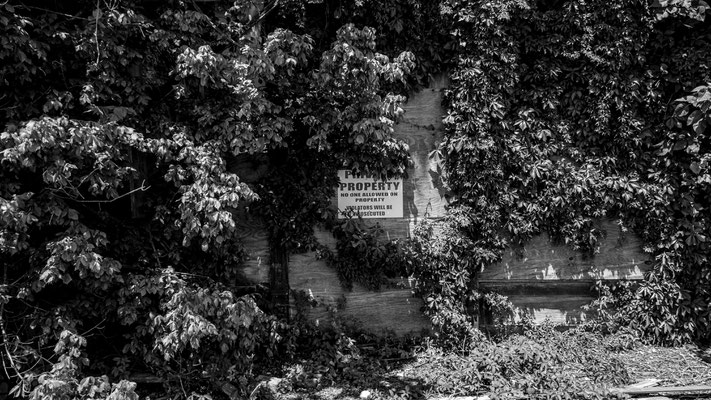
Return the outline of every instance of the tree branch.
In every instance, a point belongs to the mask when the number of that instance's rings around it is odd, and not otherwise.
[[[29,9],[46,12],[47,13],[63,16],[71,19],[75,19],[89,21],[89,18],[81,17],[77,15],[73,15],[47,9],[39,7],[26,5],[22,4],[24,5],[19,5],[15,7]],[[2,5],[7,4],[8,0]]]
[[[94,38],[95,36],[97,54],[96,65],[98,67],[100,60],[100,48],[98,34],[98,29],[100,13],[100,11],[101,13],[99,0],[97,0],[96,3],[96,16],[95,27]]]
[[[260,13],[259,17],[249,23],[246,28],[246,31],[250,29],[251,29],[258,24],[269,14],[279,5],[279,0],[274,0],[271,6],[269,6],[266,10],[261,13]]]
[[[121,199],[134,193],[140,191],[146,191],[152,187],[150,186],[145,186],[145,179],[140,187],[136,188],[118,196],[115,198],[107,200],[86,200],[78,199],[71,197],[62,196],[55,193],[55,196],[68,200],[73,201],[79,203],[111,203]]]

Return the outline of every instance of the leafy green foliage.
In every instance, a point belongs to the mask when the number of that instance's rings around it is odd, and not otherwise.
[[[405,48],[387,47],[387,55],[378,51],[376,29],[351,23],[353,14],[343,15],[337,26],[309,35],[320,15],[330,15],[332,9],[322,2],[289,1],[262,9],[247,1],[148,3],[128,0],[60,3],[18,1],[0,3],[0,248],[3,272],[0,308],[4,362],[21,389],[41,396],[113,398],[133,398],[135,392],[128,381],[113,383],[139,371],[161,377],[170,395],[188,397],[188,393],[210,393],[229,383],[245,394],[255,362],[269,363],[277,353],[290,351],[287,325],[265,312],[268,301],[262,294],[239,296],[246,283],[239,271],[244,258],[235,210],[245,210],[267,220],[274,262],[285,253],[313,245],[312,225],[332,219],[329,203],[340,167],[384,177],[403,176],[409,162],[406,143],[392,138],[393,125],[401,113],[402,90],[415,69],[415,57]],[[82,357],[49,352],[45,346],[68,336],[81,338]],[[265,173],[255,177],[250,170],[233,168],[244,160]],[[299,18],[282,18],[293,7],[307,9]],[[79,359],[91,358],[91,364],[79,369]]]
[[[341,224],[332,229],[337,240],[336,254],[332,254],[328,249],[319,249],[323,256],[336,268],[340,280],[345,287],[351,289],[354,282],[358,282],[367,288],[378,291],[382,286],[387,286],[389,279],[400,277],[404,274],[403,256],[400,244],[397,240],[391,241],[384,238],[385,230],[378,224],[369,227],[359,218],[352,217],[344,220]]]
[[[460,353],[446,352],[432,348],[420,356],[423,365],[417,373],[424,385],[432,387],[432,391],[440,395],[480,395],[487,394],[493,398],[502,399],[522,397],[537,399],[557,398],[566,399],[598,399],[621,398],[625,396],[609,392],[605,385],[622,385],[629,381],[628,373],[621,362],[607,347],[607,342],[612,338],[606,338],[594,333],[577,330],[559,333],[551,326],[541,326],[528,331],[523,335],[512,335],[498,343],[483,341],[465,352]]]
[[[416,291],[424,300],[424,313],[429,316],[442,344],[446,347],[466,346],[481,339],[481,334],[476,328],[475,318],[477,313],[480,294],[476,289],[477,276],[482,267],[499,259],[502,244],[496,236],[488,233],[490,219],[477,221],[471,214],[455,210],[439,223],[424,221],[417,226],[412,238],[404,247],[404,254],[408,276],[412,276],[416,281]]]
[[[17,387],[16,394],[24,395],[23,391],[29,389],[33,380],[37,379],[37,384],[29,393],[29,399],[36,400],[52,398],[62,400],[73,399],[138,400],[139,396],[135,393],[136,384],[123,380],[117,383],[111,384],[106,375],[100,377],[88,376],[80,379],[81,367],[90,364],[83,349],[86,345],[85,338],[65,330],[61,334],[53,352],[60,357],[52,367],[51,371],[41,373],[36,377],[30,374],[24,377],[22,384]]]
[[[352,2],[339,2],[343,14],[352,15],[354,20],[365,25],[376,27],[378,34],[377,40],[378,48],[391,49],[395,51],[402,51],[406,50],[412,52],[418,61],[408,82],[408,86],[412,88],[427,86],[433,73],[448,69],[453,63],[456,56],[455,49],[455,42],[448,32],[451,23],[449,16],[440,12],[440,2],[434,1],[402,0],[363,0],[360,5],[358,1]]]
[[[265,199],[259,206],[270,223],[279,232],[273,232],[274,240],[287,250],[312,245],[312,226],[317,222],[333,219],[329,201],[337,182],[337,170],[343,168],[384,177],[403,176],[409,161],[406,143],[392,137],[394,122],[402,112],[400,105],[404,97],[390,93],[383,93],[382,85],[404,80],[414,64],[412,54],[404,52],[391,61],[388,57],[375,51],[375,30],[368,28],[359,29],[352,24],[347,24],[337,31],[335,44],[322,54],[319,67],[311,76],[312,81],[303,83],[308,87],[292,88],[299,97],[293,100],[287,99],[284,106],[296,125],[294,134],[289,138],[287,149],[274,152],[269,168],[277,175],[263,186],[261,196]]]
[[[3,272],[0,288],[0,320],[4,358],[19,390],[39,396],[135,398],[129,375],[136,370],[159,376],[172,396],[211,392],[230,382],[244,395],[256,360],[293,349],[288,327],[263,311],[268,300],[259,295],[239,297],[242,235],[234,211],[248,209],[268,222],[274,264],[290,252],[315,247],[311,227],[334,219],[330,204],[339,168],[385,177],[403,176],[409,163],[406,143],[391,137],[407,87],[427,82],[429,73],[454,60],[446,139],[434,157],[444,161],[442,172],[457,195],[451,215],[440,224],[424,224],[404,246],[379,242],[380,232],[345,223],[340,232],[338,265],[344,279],[376,286],[397,270],[414,276],[441,338],[479,342],[470,313],[479,296],[474,289],[477,271],[498,260],[502,249],[544,231],[593,254],[601,233],[592,228],[596,219],[610,216],[645,238],[656,261],[654,274],[634,293],[624,318],[663,343],[708,336],[710,271],[708,257],[709,130],[708,6],[702,1],[596,3],[421,1],[282,1],[261,10],[249,1],[150,3],[129,0],[61,2],[17,0],[0,4],[0,248]],[[344,336],[334,336],[327,358],[340,352],[342,369],[359,356]],[[233,168],[244,160],[265,173]],[[364,256],[365,268],[354,265],[355,256]],[[61,342],[54,353],[46,345]]]
[[[635,232],[643,238],[654,261],[654,273],[634,292],[635,301],[624,305],[629,322],[659,342],[676,343],[709,337],[709,256],[708,195],[708,124],[709,40],[708,7],[705,2],[618,2],[612,5],[600,2],[533,2],[516,0],[500,2],[469,2],[452,0],[443,2],[443,10],[455,20],[452,33],[459,43],[460,58],[452,74],[445,139],[432,158],[442,161],[442,171],[456,198],[452,205],[475,221],[488,221],[488,226],[474,232],[498,239],[488,250],[497,251],[499,244],[518,245],[543,232],[590,255],[598,251],[598,241],[605,233],[595,227],[595,221],[605,218],[617,220],[621,230]]]
[[[286,331],[284,324],[263,313],[250,297],[237,298],[234,294],[217,284],[207,285],[190,284],[173,271],[167,270],[157,277],[133,276],[131,280],[136,286],[143,285],[138,292],[129,289],[122,292],[121,306],[119,310],[123,323],[136,329],[136,333],[125,336],[131,341],[124,346],[124,354],[144,355],[152,370],[164,375],[167,380],[191,378],[193,382],[203,381],[206,386],[220,382],[237,382],[242,389],[247,385],[256,354],[266,360],[274,356],[281,333]],[[160,314],[145,306],[145,294],[158,294]]]

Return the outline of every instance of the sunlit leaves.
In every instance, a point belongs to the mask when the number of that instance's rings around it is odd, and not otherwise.
[[[32,196],[31,192],[19,195],[13,194],[11,198],[7,199],[0,197],[0,222],[3,228],[0,232],[0,253],[4,253],[12,255],[27,249],[30,245],[27,241],[29,238],[29,228],[38,221],[37,217],[27,210],[26,203]]]

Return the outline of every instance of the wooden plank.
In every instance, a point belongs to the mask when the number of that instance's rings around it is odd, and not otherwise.
[[[662,380],[653,378],[651,379],[646,379],[642,381],[624,387],[624,389],[637,389],[653,387],[657,385]]]
[[[596,311],[585,311],[581,308],[599,297],[594,288],[594,282],[587,280],[536,281],[514,280],[510,281],[498,280],[495,281],[479,281],[479,288],[484,292],[490,291],[507,296],[519,312],[526,314],[536,323],[540,323],[547,319],[557,324],[568,325],[575,325],[594,317]],[[484,319],[483,324],[489,324],[493,321]]]
[[[588,258],[564,244],[553,244],[546,235],[538,235],[521,248],[507,250],[501,262],[488,268],[481,272],[480,280],[549,280],[572,279],[642,279],[645,272],[651,269],[648,255],[643,252],[641,241],[632,234],[622,234],[614,220],[599,221],[598,228],[606,232],[607,236],[601,241],[599,253]]]
[[[298,311],[292,297],[292,313],[301,312],[310,320],[322,324],[330,324],[334,315],[341,321],[377,334],[386,333],[393,333],[397,335],[418,334],[430,328],[429,320],[423,316],[420,310],[423,305],[421,299],[412,296],[412,289],[407,287],[400,289],[385,289],[377,292],[371,291],[355,283],[352,292],[342,288],[336,272],[322,260],[316,260],[314,253],[304,253],[290,256],[289,281],[292,292],[303,293],[312,296],[321,306]],[[402,281],[403,286],[407,286],[407,281]]]
[[[616,392],[632,395],[659,394],[659,393],[670,394],[702,394],[711,393],[711,386],[701,385],[692,385],[688,386],[662,387],[636,388],[623,388],[615,389]]]
[[[246,257],[240,271],[243,282],[237,284],[256,284],[269,282],[269,246],[267,228],[261,219],[249,213],[246,206],[242,205],[233,214],[238,232],[238,237],[243,244]],[[228,159],[227,169],[239,176],[240,181],[250,184],[254,184],[264,177],[268,170],[267,159],[262,155],[239,155]]]
[[[639,397],[635,399],[637,400],[671,400],[671,398],[663,396],[655,396],[653,397]]]
[[[595,311],[583,311],[582,307],[590,303],[595,298],[594,296],[574,295],[530,296],[511,295],[507,296],[518,312],[522,313],[529,317],[536,323],[541,323],[545,321],[561,325],[577,325],[594,317]],[[514,321],[520,322],[519,314]]]
[[[243,244],[246,257],[241,267],[240,272],[245,282],[241,283],[252,283],[256,284],[269,282],[269,246],[267,229],[263,221],[259,218],[247,212],[245,208],[242,207],[234,213],[235,222],[238,230],[238,236]]]
[[[411,289],[387,289],[377,292],[370,291],[356,284],[351,292],[342,288],[336,273],[321,260],[316,260],[313,253],[291,255],[289,273],[290,288],[294,291],[311,293],[324,306],[306,310],[310,320],[329,323],[333,313],[326,308],[334,309],[339,319],[355,324],[369,331],[378,333],[388,331],[401,335],[409,333],[418,333],[431,327],[429,320],[421,314],[422,300],[412,296]],[[402,218],[377,219],[363,220],[369,226],[380,224],[385,231],[383,240],[390,240],[409,237],[415,225],[423,218],[440,218],[444,215],[447,202],[443,185],[439,176],[433,173],[428,156],[442,138],[442,119],[445,114],[442,104],[442,94],[448,84],[446,75],[442,75],[433,82],[432,86],[410,96],[403,108],[405,112],[404,117],[394,128],[394,136],[407,142],[414,165],[408,169],[408,177],[403,180],[403,206],[404,214]],[[316,228],[315,235],[320,243],[335,251],[335,239],[327,230]],[[333,198],[332,206],[337,209],[337,199]]]
[[[486,395],[482,395],[484,396],[461,396],[441,397],[437,397],[429,399],[430,400],[490,400],[490,396]]]
[[[337,241],[332,232],[320,226],[316,226],[314,229],[314,236],[317,241],[322,245],[326,246],[332,251],[336,251],[336,245]]]
[[[517,279],[519,280],[479,280],[479,288],[484,291],[490,291],[509,296],[511,295],[524,296],[544,296],[567,295],[577,295],[591,297],[597,295],[593,289],[595,282],[590,280],[571,280],[549,281],[534,281]]]

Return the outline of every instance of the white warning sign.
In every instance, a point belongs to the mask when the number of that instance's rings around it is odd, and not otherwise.
[[[377,179],[372,176],[355,175],[349,170],[338,170],[340,182],[338,192],[338,200],[339,218],[345,218],[344,211],[353,210],[357,212],[364,218],[403,218],[403,183],[401,178],[384,181]]]

